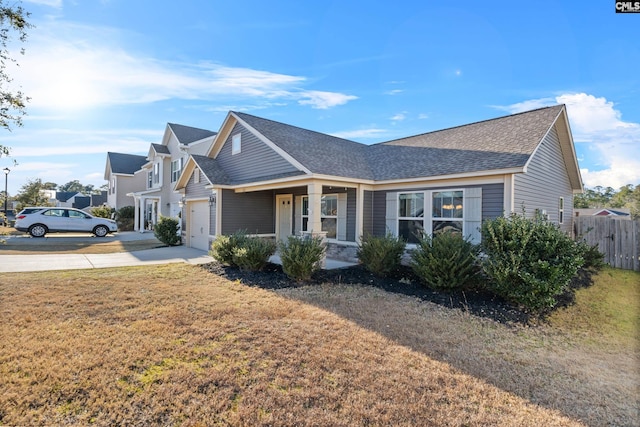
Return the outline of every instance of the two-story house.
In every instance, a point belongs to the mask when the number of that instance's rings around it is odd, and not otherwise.
[[[172,123],[168,123],[161,143],[152,143],[144,162],[136,173],[143,178],[144,182],[128,192],[127,196],[132,197],[135,208],[135,221],[134,230],[141,231],[152,229],[158,220],[160,215],[165,216],[177,217],[181,212],[180,200],[182,195],[174,192],[173,188],[179,177],[190,154],[203,155],[208,153],[217,132]]]
[[[145,156],[111,152],[107,152],[107,157],[104,175],[104,179],[108,182],[108,186],[106,202],[108,206],[117,210],[123,207],[134,205],[134,200],[130,193],[144,187],[146,177],[142,172],[142,166],[146,164],[147,160]]]

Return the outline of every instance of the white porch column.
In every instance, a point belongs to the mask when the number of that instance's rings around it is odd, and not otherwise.
[[[138,230],[140,233],[144,233],[145,229],[146,206],[146,199],[143,197],[141,197],[140,200],[141,209],[141,213],[139,217]]]
[[[307,231],[315,233],[319,233],[322,231],[321,214],[322,185],[318,183],[312,183],[307,185],[307,188],[309,202],[308,213],[308,220]]]
[[[134,225],[134,231],[138,231],[139,219],[140,214],[139,209],[140,207],[139,198],[134,195],[134,222],[133,227]]]
[[[361,185],[358,185],[356,191],[356,234],[355,239],[356,243],[360,244],[364,233],[364,190]]]

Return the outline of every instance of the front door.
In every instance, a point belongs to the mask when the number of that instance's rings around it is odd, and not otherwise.
[[[276,233],[278,241],[286,241],[292,232],[293,201],[293,197],[290,193],[286,195],[276,195],[276,202],[277,206],[276,215],[277,215],[276,222]]]

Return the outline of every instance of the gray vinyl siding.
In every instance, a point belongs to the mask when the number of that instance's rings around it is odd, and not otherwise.
[[[297,172],[298,170],[266,144],[246,129],[241,124],[236,124],[223,146],[216,159],[220,166],[224,169],[231,181],[236,182],[250,180],[257,180],[263,177],[267,177],[285,173]],[[232,137],[239,133],[241,134],[241,149],[240,153],[232,154]]]
[[[363,204],[363,231],[364,235],[373,234],[373,211],[374,191],[364,191]]]
[[[270,234],[275,233],[275,206],[274,195],[272,191],[245,193],[236,193],[231,190],[222,190],[222,221],[221,232],[225,235],[231,234],[239,230],[245,230],[251,234]]]
[[[196,172],[201,174],[199,183],[195,183],[193,173],[191,175],[185,189],[185,194],[188,199],[196,198],[208,197],[213,192],[209,189],[205,188],[208,183],[204,177],[201,171]]]
[[[515,176],[515,191],[514,204],[516,213],[522,213],[523,208],[527,217],[534,217],[536,209],[546,211],[550,221],[557,223],[559,218],[559,203],[560,197],[564,197],[564,223],[561,227],[566,233],[571,233],[572,229],[573,205],[573,193],[566,170],[556,130],[554,125],[535,153],[528,166],[526,174],[519,174]]]
[[[394,193],[408,191],[406,192],[454,189],[462,188],[466,189],[473,188],[482,188],[482,220],[502,216],[504,211],[504,184],[485,184],[483,185],[461,186],[438,186],[407,190],[402,188],[391,191],[383,191],[365,192],[365,221],[367,216],[367,210],[371,211],[372,220],[371,229],[373,234],[377,236],[381,236],[387,233],[386,218],[386,195],[390,192]],[[366,193],[371,193],[370,197]],[[371,202],[367,199],[371,197]]]

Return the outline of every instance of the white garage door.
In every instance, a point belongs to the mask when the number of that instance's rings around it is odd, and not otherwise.
[[[189,228],[189,246],[195,248],[203,250],[209,250],[209,206],[207,201],[201,202],[192,202],[188,204],[190,212],[188,230]]]

